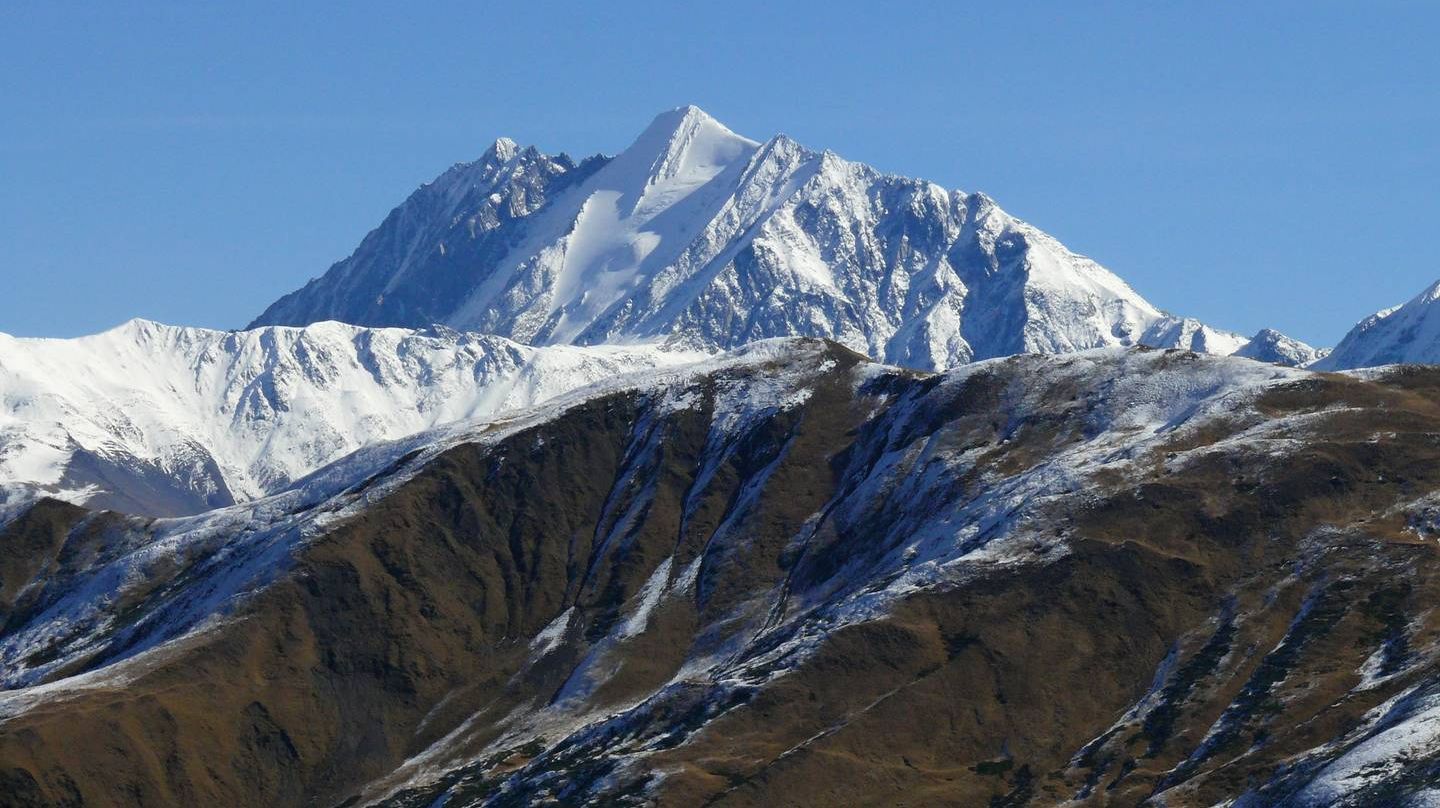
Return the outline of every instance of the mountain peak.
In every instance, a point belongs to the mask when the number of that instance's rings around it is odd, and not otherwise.
[[[492,157],[499,162],[506,162],[514,158],[520,150],[518,143],[510,138],[501,136],[495,140],[485,153],[485,157]]]
[[[697,106],[687,104],[658,114],[629,147],[616,158],[617,163],[649,173],[652,183],[684,174],[698,174],[700,179],[708,179],[736,160],[747,158],[759,146],[757,142],[736,134]]]
[[[699,126],[712,125],[729,132],[730,130],[698,106],[691,104],[668,109],[657,114],[646,128],[645,132],[674,133]]]
[[[1295,367],[1305,366],[1324,356],[1325,352],[1286,335],[1272,328],[1262,328],[1241,348],[1232,355],[1269,363]]]
[[[1423,305],[1435,302],[1440,299],[1440,280],[1435,281],[1428,288],[1415,298],[1412,302]]]
[[[369,325],[423,326],[434,322],[538,344],[581,344],[660,339],[709,350],[730,349],[767,336],[822,336],[891,362],[927,369],[1023,351],[1052,352],[1148,342],[1227,354],[1244,344],[1244,338],[1164,315],[1108,270],[1001,209],[985,194],[961,195],[922,180],[887,174],[777,135],[764,144],[737,134],[695,105],[664,110],[618,155],[571,168],[517,154],[518,167],[460,177],[442,206],[429,195],[395,214],[324,278],[278,301],[253,324],[295,324],[331,319]]]
[[[1157,319],[1138,339],[1142,345],[1159,348],[1171,348],[1223,355],[1229,355],[1243,349],[1247,342],[1242,335],[1212,327],[1194,318],[1169,315]]]
[[[100,336],[108,334],[145,336],[165,332],[171,332],[181,330],[181,328],[141,317],[133,317],[94,336]],[[198,331],[206,329],[195,329]]]
[[[1436,281],[1402,306],[1384,309],[1362,320],[1344,337],[1331,354],[1315,364],[1315,369],[1336,370],[1404,363],[1432,363],[1440,359],[1440,305],[1440,281]]]

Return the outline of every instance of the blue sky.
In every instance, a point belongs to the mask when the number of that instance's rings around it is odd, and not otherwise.
[[[0,332],[63,336],[99,331],[133,316],[212,327],[240,327],[272,300],[342,258],[410,191],[454,162],[475,158],[498,135],[577,155],[621,149],[661,109],[696,103],[737,131],[760,139],[779,131],[884,169],[990,194],[1005,207],[1115,270],[1159,307],[1248,333],[1269,325],[1318,344],[1332,344],[1365,313],[1406,300],[1440,275],[1433,237],[1440,210],[1440,3],[1161,3],[750,3],[597,3],[97,4],[8,2],[0,16]]]

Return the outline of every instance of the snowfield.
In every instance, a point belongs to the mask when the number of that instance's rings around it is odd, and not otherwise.
[[[360,447],[445,424],[527,407],[584,385],[630,371],[694,361],[696,353],[643,345],[531,348],[501,338],[439,330],[373,329],[328,322],[301,328],[276,327],[239,332],[173,327],[139,319],[101,334],[70,340],[0,337],[0,490],[15,496],[37,493],[135,512],[169,514],[200,511],[265,495]]]

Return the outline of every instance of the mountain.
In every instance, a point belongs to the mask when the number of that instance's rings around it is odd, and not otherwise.
[[[435,425],[525,406],[614,375],[694,359],[685,353],[644,347],[532,348],[500,338],[438,330],[371,329],[334,323],[225,332],[133,320],[108,332],[75,340],[19,339],[0,333],[0,499],[47,494],[94,506],[152,515],[195,513],[275,491],[326,463],[374,441],[397,438]]]
[[[956,192],[807,149],[782,134],[762,143],[735,134],[696,107],[663,112],[622,153],[578,162],[499,140],[479,161],[454,167],[406,200],[345,260],[268,308],[251,327],[333,320],[371,326],[424,327],[434,323],[539,345],[666,341],[712,351],[737,347],[757,339],[787,336],[825,337],[891,363],[928,370],[1020,352],[1062,352],[1135,343],[1229,353],[1244,345],[1243,338],[1163,314],[1111,272],[1001,209],[985,195]]]
[[[1163,348],[1176,348],[1220,355],[1231,355],[1242,349],[1248,343],[1241,335],[1208,326],[1195,319],[1165,316],[1152,323],[1140,337],[1137,344]]]
[[[1438,281],[1403,305],[1381,311],[1361,321],[1347,334],[1330,354],[1315,364],[1316,369],[1336,370],[1405,363],[1440,363],[1440,288]]]
[[[0,516],[0,790],[15,804],[622,805],[917,804],[1412,805],[1433,798],[1440,753],[1440,555],[1436,549],[1440,445],[1416,436],[1440,434],[1440,371],[1405,367],[1353,378],[1182,351],[1115,349],[994,359],[934,375],[879,365],[835,344],[779,339],[719,358],[599,384],[530,409],[366,446],[277,493],[196,516],[156,520],[90,511],[49,498]]]
[[[1328,349],[1317,349],[1274,330],[1266,328],[1259,331],[1244,346],[1233,352],[1234,355],[1272,363],[1295,367],[1306,366],[1328,355]]]
[[[535,401],[612,374],[666,364],[772,337],[820,336],[902,366],[931,369],[1020,352],[1068,352],[1097,346],[1143,344],[1227,355],[1244,345],[1244,338],[1156,310],[1116,276],[1003,211],[984,195],[954,192],[805,149],[782,135],[761,144],[735,134],[693,106],[662,113],[621,155],[576,161],[498,139],[477,162],[455,166],[411,196],[325,276],[277,302],[246,332],[226,333],[135,321],[105,334],[70,341],[0,338],[0,501],[39,494],[146,515],[186,515],[271,493],[325,463],[369,443]]]

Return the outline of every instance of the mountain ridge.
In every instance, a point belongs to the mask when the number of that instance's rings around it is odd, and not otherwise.
[[[401,437],[430,427],[530,405],[616,374],[692,361],[696,355],[649,346],[529,347],[501,338],[437,329],[366,328],[333,322],[232,332],[172,326],[136,319],[97,335],[69,340],[15,338],[0,333],[0,499],[45,494],[141,514],[174,515],[201,511],[270,493],[330,461],[374,441]]]
[[[1317,361],[1313,367],[1322,370],[1336,370],[1402,363],[1440,363],[1440,281],[1436,281],[1404,304],[1384,309],[1363,319],[1352,328],[1329,355]]]

